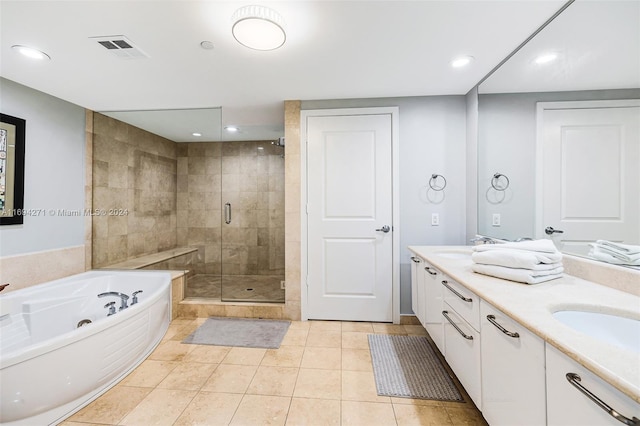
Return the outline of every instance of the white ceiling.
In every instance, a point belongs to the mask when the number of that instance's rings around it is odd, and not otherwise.
[[[96,111],[114,111],[222,108],[222,125],[238,125],[245,132],[235,137],[223,135],[223,139],[271,139],[283,129],[283,100],[332,99],[464,94],[549,17],[564,4],[565,0],[471,1],[255,1],[277,10],[284,18],[287,41],[281,49],[265,52],[253,51],[237,43],[231,35],[231,16],[239,7],[253,3],[244,1],[96,1],[0,1],[0,76]],[[123,34],[146,54],[148,58],[125,60],[114,57],[89,37]],[[36,63],[18,55],[10,46],[18,44],[33,46],[51,55],[51,60]],[[466,69],[453,69],[449,62],[458,55],[473,55],[476,60]],[[203,50],[199,43],[205,40],[213,42],[214,50]],[[185,134],[198,130],[184,129]]]

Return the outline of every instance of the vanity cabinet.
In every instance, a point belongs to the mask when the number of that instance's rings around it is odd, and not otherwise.
[[[463,386],[478,408],[482,411],[481,380],[481,349],[479,319],[479,297],[446,276],[441,282],[444,300],[442,314],[444,322],[444,334],[445,358]]]
[[[547,415],[547,425],[552,426],[579,425],[584,426],[603,426],[607,425],[618,426],[622,424],[640,424],[640,405],[602,380],[551,345],[547,344],[546,349]],[[615,418],[589,397],[589,393],[616,412],[630,420],[626,423]]]
[[[482,414],[491,426],[509,425],[544,425],[546,420],[545,359],[545,344],[543,340],[482,299],[480,303],[481,327],[482,393]]]
[[[422,271],[422,265],[425,261],[417,256],[411,256],[411,309],[418,319],[421,319],[418,315],[418,281],[420,281],[424,275]]]
[[[425,304],[424,314],[425,320],[423,325],[431,337],[433,341],[442,354],[445,355],[444,332],[444,319],[442,315],[443,305],[443,295],[441,281],[448,278],[432,265],[425,261],[423,265],[424,275],[424,306]]]

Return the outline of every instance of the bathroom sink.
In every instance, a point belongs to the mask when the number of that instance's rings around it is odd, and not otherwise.
[[[640,353],[640,320],[609,314],[583,311],[573,310],[556,311],[552,314],[554,318],[569,327],[583,334],[598,340],[638,353]]]

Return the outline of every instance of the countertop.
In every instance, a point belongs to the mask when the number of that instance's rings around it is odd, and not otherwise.
[[[605,313],[640,319],[640,297],[566,274],[561,278],[538,284],[530,285],[501,279],[475,273],[471,269],[472,261],[470,257],[445,257],[438,253],[456,253],[471,252],[471,246],[410,246],[409,250],[427,261],[454,280],[518,322],[523,326],[640,404],[640,354],[602,342],[576,331],[561,323],[552,316],[553,312],[564,310],[578,310]]]

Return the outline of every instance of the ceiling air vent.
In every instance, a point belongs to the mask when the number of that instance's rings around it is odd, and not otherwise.
[[[128,39],[122,35],[116,35],[112,36],[108,36],[90,37],[90,39],[96,42],[100,46],[110,53],[121,59],[135,59],[146,58],[149,56],[136,46]]]

